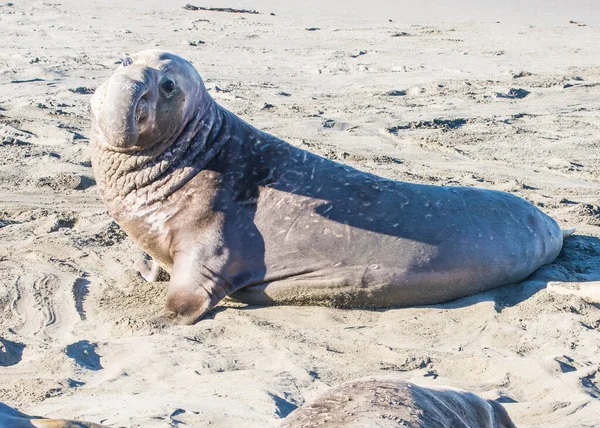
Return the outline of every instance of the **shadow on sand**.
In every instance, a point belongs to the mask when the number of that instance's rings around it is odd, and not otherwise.
[[[21,361],[23,352],[25,345],[21,343],[11,341],[7,339],[0,337],[0,366],[4,366],[3,367],[15,365]]]

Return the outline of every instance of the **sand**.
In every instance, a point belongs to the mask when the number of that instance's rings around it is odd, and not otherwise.
[[[211,5],[259,9],[258,15],[183,10],[183,3],[66,0],[59,2],[18,1],[0,6],[0,257],[0,401],[29,414],[87,420],[111,426],[274,427],[291,411],[334,385],[368,375],[392,375],[424,385],[446,385],[466,389],[502,403],[519,427],[593,427],[600,421],[600,311],[597,297],[600,278],[600,28],[590,2],[564,2],[551,13],[507,14],[455,8],[444,14],[432,6],[431,16],[380,13],[356,11],[339,3],[296,14],[293,7],[238,1]],[[543,268],[524,282],[446,304],[427,307],[373,311],[307,307],[250,307],[226,301],[205,320],[191,327],[157,327],[148,321],[162,308],[167,283],[145,283],[130,267],[143,254],[109,217],[97,194],[90,164],[88,104],[93,91],[127,53],[155,47],[174,51],[194,62],[214,99],[251,123],[298,146],[361,169],[395,179],[430,184],[475,186],[512,192],[536,204],[565,227],[578,228],[555,263]]]

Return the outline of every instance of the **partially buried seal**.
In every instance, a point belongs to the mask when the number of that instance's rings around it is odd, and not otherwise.
[[[453,428],[516,428],[503,406],[492,400],[485,400],[471,392],[448,387],[424,387],[403,380],[390,378],[366,378],[349,382],[333,388],[312,401],[291,413],[280,426],[280,428],[340,427],[355,428],[370,427]]]
[[[443,187],[399,182],[369,174],[304,151],[255,128],[217,104],[208,93],[199,74],[188,61],[171,53],[153,50],[136,54],[97,89],[92,99],[93,127],[93,166],[101,197],[118,223],[154,260],[171,274],[164,317],[177,323],[192,323],[200,319],[227,295],[252,304],[323,304],[344,307],[387,307],[440,303],[524,279],[542,265],[552,262],[560,251],[564,236],[556,222],[524,199],[504,192],[462,187]]]
[[[61,419],[47,419],[36,416],[30,416],[19,411],[0,402],[0,427],[13,428],[103,428],[103,425],[87,422],[76,421]]]

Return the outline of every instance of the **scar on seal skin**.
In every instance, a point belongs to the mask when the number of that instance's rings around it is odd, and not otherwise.
[[[310,403],[304,405],[290,414],[279,428],[299,428],[320,427],[324,428],[343,427],[370,427],[451,428],[516,428],[502,405],[492,400],[485,400],[473,393],[448,387],[424,387],[403,380],[386,378],[366,378],[345,383],[326,392]]]
[[[133,55],[126,66],[122,65],[96,91],[92,99],[92,161],[100,196],[117,222],[157,264],[171,274],[163,319],[190,325],[201,318],[226,296],[253,304],[313,304],[346,307],[394,307],[440,303],[524,279],[541,266],[553,262],[562,247],[563,233],[556,222],[524,199],[508,193],[467,187],[444,187],[400,182],[373,175],[304,151],[255,128],[217,104],[208,93],[198,72],[188,61],[172,53],[150,50]],[[153,264],[141,264],[142,274],[152,280],[156,276]]]

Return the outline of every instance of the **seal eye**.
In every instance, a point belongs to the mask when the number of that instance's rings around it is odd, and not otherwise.
[[[173,81],[169,79],[165,79],[161,84],[162,89],[168,94],[170,93],[175,89],[175,85]]]

